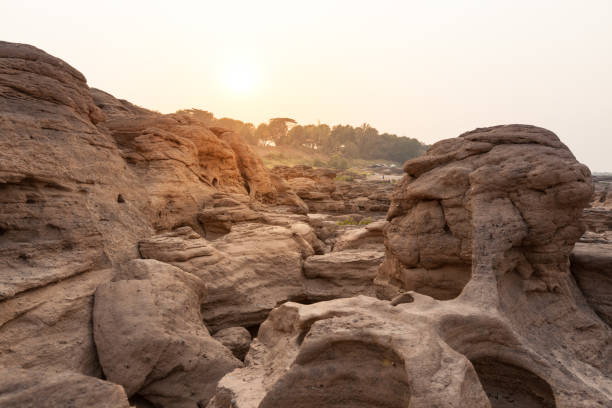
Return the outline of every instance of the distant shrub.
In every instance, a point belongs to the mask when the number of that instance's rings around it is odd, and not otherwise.
[[[323,161],[319,159],[315,159],[312,164],[313,167],[325,167],[326,165]]]
[[[334,155],[328,162],[328,166],[336,169],[345,170],[349,168],[349,164],[347,160],[344,158],[337,155]]]
[[[359,225],[359,223],[351,217],[346,218],[346,219],[338,221],[338,225],[340,226],[353,225]]]
[[[266,158],[280,160],[285,160],[287,157],[281,152],[277,153],[269,153]]]
[[[374,221],[369,217],[366,218],[362,219],[359,223],[359,225],[366,225]]]
[[[336,176],[335,180],[338,181],[345,181],[349,182],[354,181],[354,178],[350,175],[338,175],[340,176]]]

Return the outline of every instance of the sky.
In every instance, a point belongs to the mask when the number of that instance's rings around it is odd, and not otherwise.
[[[0,40],[32,44],[80,69],[90,85],[147,108],[167,113],[186,108],[200,108],[214,113],[216,117],[229,117],[257,124],[274,117],[290,117],[302,124],[317,123],[360,125],[365,122],[383,132],[413,137],[429,144],[479,127],[513,123],[533,124],[553,130],[592,171],[612,171],[612,0],[551,1],[539,0],[332,1],[234,1],[228,0],[204,1],[55,1],[0,0]]]

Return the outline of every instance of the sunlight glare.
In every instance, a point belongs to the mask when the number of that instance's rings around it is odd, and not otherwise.
[[[235,67],[227,71],[226,80],[227,86],[233,93],[238,94],[244,94],[248,93],[252,91],[255,85],[256,80],[256,76],[253,69],[249,67],[242,65],[243,66]]]

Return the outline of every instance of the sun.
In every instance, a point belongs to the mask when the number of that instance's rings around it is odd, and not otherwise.
[[[228,70],[226,73],[226,84],[231,92],[237,94],[247,94],[253,91],[256,83],[256,79],[255,70],[247,66],[238,66]]]

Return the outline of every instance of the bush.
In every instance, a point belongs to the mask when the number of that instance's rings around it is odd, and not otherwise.
[[[324,167],[327,165],[324,162],[319,159],[315,159],[312,164],[313,167]]]
[[[349,182],[354,181],[354,178],[352,176],[348,175],[338,175],[337,177],[336,175],[335,181],[345,181]]]
[[[344,158],[337,155],[335,155],[330,160],[329,159],[328,166],[336,169],[345,170],[349,168],[349,166],[348,161]]]
[[[359,225],[366,225],[374,221],[369,217],[366,218],[362,219],[359,223]]]
[[[359,225],[359,223],[351,217],[345,219],[337,222],[339,226],[352,225]]]

